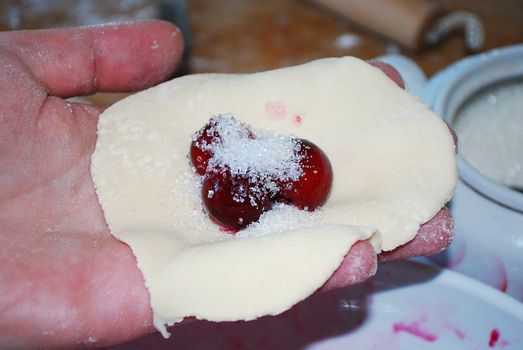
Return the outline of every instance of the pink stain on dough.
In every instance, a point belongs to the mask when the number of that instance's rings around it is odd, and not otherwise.
[[[273,119],[280,120],[285,118],[287,114],[287,109],[284,103],[280,101],[269,101],[265,106],[266,113],[267,113],[269,117]]]
[[[393,324],[393,332],[395,333],[404,332],[419,338],[428,342],[433,342],[438,339],[437,335],[422,329],[419,321],[415,321],[410,323],[400,322]]]
[[[298,126],[300,126],[301,125],[303,120],[302,118],[303,117],[299,115],[295,115],[294,118],[294,124]]]

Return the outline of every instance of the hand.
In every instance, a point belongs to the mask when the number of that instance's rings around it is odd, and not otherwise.
[[[89,169],[91,156],[96,140],[96,124],[103,107],[67,102],[64,98],[102,91],[137,91],[170,78],[180,60],[183,44],[180,32],[171,24],[157,20],[132,24],[60,30],[9,32],[0,34],[0,175],[0,323],[0,348],[68,347],[99,346],[122,342],[153,331],[148,293],[130,248],[111,236],[96,197]],[[451,216],[444,210],[422,227],[416,239],[393,252],[382,256],[383,260],[435,253],[447,246],[450,240]],[[340,267],[323,288],[328,289],[362,281],[374,274],[377,262],[369,242],[359,242],[351,250]]]
[[[152,85],[171,77],[178,63],[183,46],[181,35],[177,28],[165,22],[145,22],[129,25],[95,27],[87,29],[12,32],[0,34],[0,179],[0,349],[18,346],[29,348],[78,346],[85,342],[95,341],[105,344],[122,341],[152,331],[152,319],[148,294],[130,248],[111,236],[96,198],[89,170],[91,156],[96,140],[97,119],[103,108],[66,102],[63,98],[103,91],[135,91]]]

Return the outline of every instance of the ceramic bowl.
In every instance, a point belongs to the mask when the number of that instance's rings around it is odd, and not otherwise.
[[[455,239],[449,248],[443,253],[429,260],[430,261],[476,278],[523,301],[523,193],[498,183],[484,176],[465,159],[458,150],[457,158],[459,178],[455,194],[449,205],[455,221]],[[483,54],[468,57],[451,65],[426,82],[415,63],[404,57],[388,56],[381,58],[396,67],[405,78],[407,86],[416,87],[410,91],[418,96],[452,127],[460,109],[466,101],[483,89],[501,82],[523,78],[523,44],[494,50]]]

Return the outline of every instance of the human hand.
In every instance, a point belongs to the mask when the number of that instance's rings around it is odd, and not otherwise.
[[[174,26],[165,22],[149,21],[140,23],[76,29],[0,33],[0,126],[0,327],[0,348],[69,347],[101,346],[125,341],[153,331],[148,293],[130,248],[110,235],[95,193],[89,169],[91,156],[96,140],[96,124],[103,107],[67,102],[64,98],[102,91],[136,91],[163,81],[171,76],[179,62],[183,45],[180,33]],[[430,254],[439,251],[449,243],[451,223],[449,213],[444,210],[423,227],[415,240],[382,257],[386,259]],[[368,242],[359,242],[351,250],[340,267],[322,289],[328,289],[362,281],[374,274],[377,258]]]
[[[152,320],[147,291],[130,249],[110,235],[95,193],[89,170],[91,155],[94,149],[98,116],[104,107],[69,103],[62,98],[104,91],[135,91],[152,85],[171,77],[179,61],[183,45],[181,35],[177,28],[165,22],[145,22],[141,23],[78,29],[12,32],[0,34],[0,212],[0,348],[19,347],[51,347],[92,346],[94,341],[104,344],[125,340],[152,331]]]

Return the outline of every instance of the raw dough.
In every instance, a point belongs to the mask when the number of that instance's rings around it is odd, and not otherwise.
[[[354,242],[371,237],[377,251],[392,249],[413,239],[421,223],[428,221],[450,199],[456,180],[454,145],[446,125],[417,99],[399,88],[379,70],[358,59],[346,57],[320,60],[294,67],[247,75],[212,74],[184,76],[126,98],[105,111],[99,120],[97,145],[92,161],[92,174],[105,217],[113,234],[132,248],[150,293],[155,325],[166,336],[165,324],[171,324],[189,316],[216,321],[246,319],[282,312],[314,292],[332,274]],[[322,148],[330,158],[334,172],[334,181],[330,198],[321,211],[311,214],[284,208],[268,213],[268,217],[236,238],[220,231],[202,211],[197,176],[193,175],[187,156],[192,135],[215,114],[232,113],[239,120],[252,126],[309,139]],[[310,216],[315,220],[294,220],[301,215]]]

